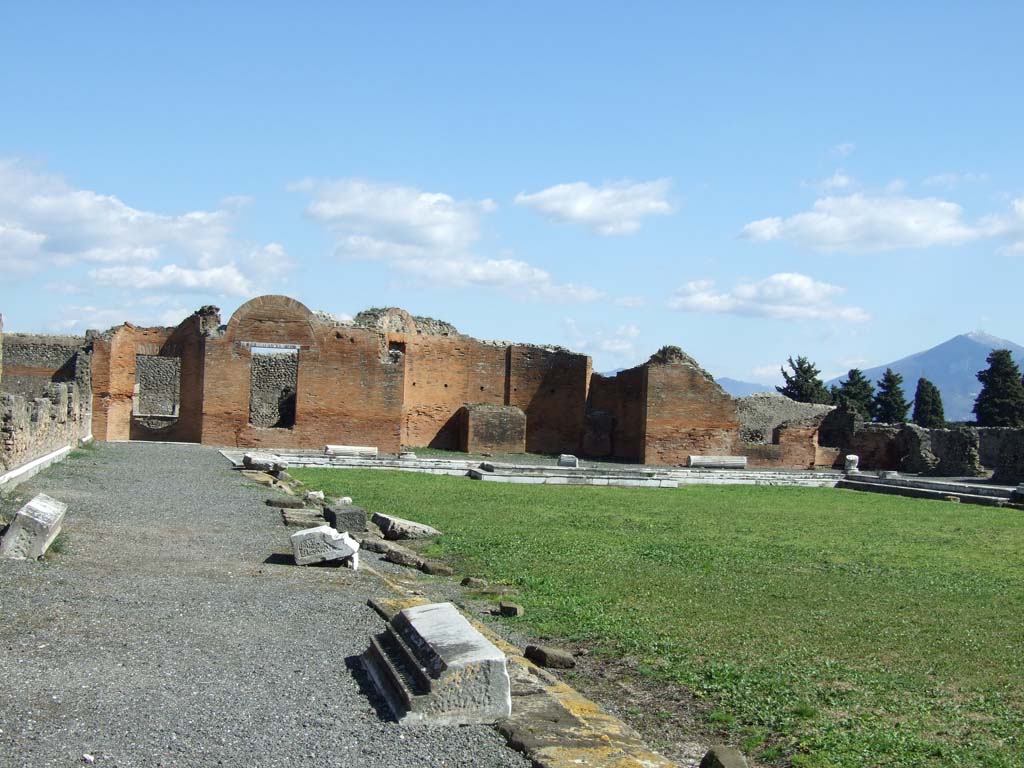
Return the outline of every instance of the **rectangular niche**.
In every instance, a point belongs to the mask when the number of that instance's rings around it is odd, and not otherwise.
[[[286,347],[282,346],[266,347],[254,345],[250,347],[251,356],[250,424],[255,427],[291,429],[295,426],[298,361],[298,347]]]
[[[178,416],[180,397],[181,358],[151,355],[137,355],[135,361],[136,380],[132,414],[150,416]]]

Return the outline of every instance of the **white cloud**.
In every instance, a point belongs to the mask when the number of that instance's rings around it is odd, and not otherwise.
[[[516,196],[515,202],[550,216],[557,221],[582,224],[604,236],[629,234],[639,230],[643,217],[670,214],[674,209],[666,198],[671,182],[668,178],[636,183],[628,181],[613,182],[594,187],[585,182],[560,184],[531,194],[521,193]]]
[[[618,306],[626,308],[641,308],[647,306],[647,299],[640,296],[624,296],[615,299],[613,303]]]
[[[835,305],[834,299],[844,291],[841,287],[818,281],[799,273],[776,273],[760,281],[737,284],[731,291],[717,291],[713,280],[692,281],[683,285],[666,304],[671,309],[701,313],[714,313],[769,317],[778,319],[799,320],[833,319],[851,322],[863,322],[870,316],[860,307]]]
[[[936,187],[948,190],[953,190],[965,184],[969,184],[985,182],[989,178],[987,174],[946,172],[927,177],[921,182],[924,187]]]
[[[242,278],[237,262],[249,252],[258,254],[269,248],[281,248],[276,244],[253,250],[237,241],[233,233],[233,213],[229,208],[241,208],[248,199],[228,198],[223,209],[170,215],[134,208],[115,196],[73,187],[59,176],[34,170],[14,160],[0,158],[0,267],[24,274],[55,266],[69,271],[94,262],[124,266],[94,269],[91,273],[128,290],[188,290],[205,293],[216,290],[237,295],[243,286],[250,291],[268,275],[257,258],[246,266],[251,278]],[[282,249],[276,253],[276,263],[288,263]]]
[[[204,269],[191,269],[172,264],[158,269],[141,266],[117,266],[91,270],[88,275],[94,280],[127,289],[193,292],[210,292],[222,295],[247,296],[253,292],[253,287],[234,264]]]
[[[838,145],[834,148],[834,152],[841,157],[846,157],[850,155],[855,151],[856,147],[855,143],[845,142]]]
[[[600,354],[603,360],[619,362],[635,360],[637,356],[636,343],[641,334],[639,327],[634,324],[621,325],[610,331],[601,329],[585,330],[573,319],[567,318],[564,322],[570,346],[576,351]]]
[[[757,241],[787,240],[820,251],[873,251],[961,244],[980,236],[979,231],[965,222],[962,208],[957,204],[933,198],[876,197],[854,194],[847,196],[822,198],[815,202],[811,211],[796,214],[787,218],[773,217],[751,222],[742,229],[741,237]]]
[[[377,260],[427,283],[452,287],[480,287],[497,289],[516,297],[557,301],[592,301],[602,296],[601,292],[587,286],[559,282],[547,270],[517,258],[481,258],[472,251],[480,237],[482,215],[497,209],[493,200],[461,201],[443,193],[427,192],[411,187],[353,179],[325,180],[308,179],[291,185],[291,189],[309,194],[313,198],[307,207],[308,215],[335,233],[338,239],[337,252],[341,257]]]
[[[854,182],[853,178],[846,174],[841,170],[837,170],[832,176],[820,182],[819,186],[826,191],[841,190],[846,189],[852,186]]]

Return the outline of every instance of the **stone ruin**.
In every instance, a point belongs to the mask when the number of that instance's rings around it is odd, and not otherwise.
[[[607,376],[593,372],[591,358],[559,347],[476,340],[441,320],[413,316],[398,308],[374,308],[347,320],[311,310],[286,296],[261,296],[244,303],[224,325],[217,308],[205,305],[174,327],[138,327],[129,323],[81,337],[0,334],[2,466],[15,466],[56,445],[69,445],[90,432],[99,440],[166,440],[230,446],[321,450],[325,445],[370,447],[386,454],[400,454],[406,445],[493,454],[530,452],[651,464],[686,466],[690,457],[746,457],[746,466],[755,469],[842,468],[846,453],[858,454],[861,469],[899,469],[934,474],[970,475],[1002,465],[1001,477],[1019,476],[1014,429],[918,430],[900,425],[866,424],[833,407],[799,404],[778,395],[757,395],[735,400],[698,363],[678,347],[664,346],[641,365]]]

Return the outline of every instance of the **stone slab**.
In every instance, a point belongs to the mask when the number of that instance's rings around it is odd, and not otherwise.
[[[358,559],[359,543],[345,533],[340,533],[327,524],[313,528],[305,529],[292,534],[290,539],[296,564],[302,565],[339,559],[349,561],[353,570],[358,570]]]
[[[367,511],[361,507],[350,504],[334,504],[324,508],[323,514],[328,523],[337,531],[362,532],[367,530]]]
[[[396,516],[379,513],[374,513],[371,521],[380,528],[385,538],[391,540],[420,539],[431,538],[442,534],[441,532],[431,526],[400,518]]]
[[[37,559],[43,556],[50,545],[60,532],[67,509],[67,505],[44,494],[39,494],[23,506],[16,514],[0,544],[0,559]]]
[[[324,453],[327,456],[355,457],[374,458],[378,456],[378,448],[371,446],[363,446],[335,445],[329,444],[325,446]]]
[[[557,465],[560,467],[579,468],[579,460],[576,456],[567,454],[561,454],[558,459]]]
[[[737,469],[745,469],[747,464],[747,456],[742,456],[689,455],[687,459],[687,466],[693,468]]]
[[[250,452],[243,455],[243,465],[246,469],[270,473],[279,472],[285,470],[288,465],[283,459],[275,454],[258,452]]]

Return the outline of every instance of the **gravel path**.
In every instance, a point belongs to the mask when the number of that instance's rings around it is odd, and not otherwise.
[[[368,597],[388,592],[374,576],[333,567],[296,567],[268,556],[290,553],[285,529],[275,511],[265,505],[266,491],[233,472],[215,451],[198,446],[104,443],[79,453],[17,488],[2,508],[9,513],[34,493],[44,492],[69,504],[64,551],[39,562],[0,561],[0,767],[82,766],[89,754],[98,766],[247,766],[529,766],[489,727],[442,728],[404,727],[383,719],[355,661],[383,622],[365,604]]]

